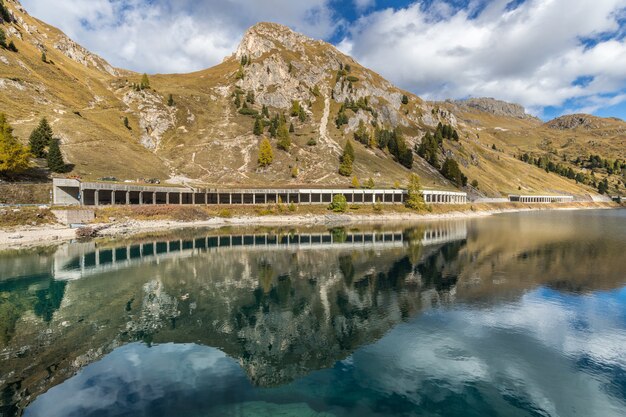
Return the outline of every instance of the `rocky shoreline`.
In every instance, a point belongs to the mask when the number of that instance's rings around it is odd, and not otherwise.
[[[119,237],[127,237],[137,233],[146,233],[162,231],[197,228],[218,228],[230,226],[240,227],[257,226],[298,226],[317,225],[334,226],[368,224],[434,221],[444,219],[474,218],[504,213],[553,210],[609,209],[619,207],[610,205],[594,204],[586,206],[538,206],[534,208],[495,208],[487,210],[469,210],[434,214],[426,213],[391,213],[373,214],[318,214],[251,216],[240,216],[229,218],[216,217],[209,220],[199,221],[151,220],[127,220],[110,223],[93,224],[89,226],[98,229],[98,236],[114,238]],[[22,249],[31,247],[55,245],[76,239],[76,229],[60,225],[47,225],[34,227],[23,227],[12,230],[0,230],[0,250]]]

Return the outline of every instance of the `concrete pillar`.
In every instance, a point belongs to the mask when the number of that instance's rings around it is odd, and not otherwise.
[[[196,195],[195,190],[192,194],[192,205],[196,205]]]
[[[244,193],[241,193],[241,205],[244,205]]]
[[[94,193],[94,200],[95,206],[99,206],[99,190],[95,190]]]
[[[220,205],[220,194],[218,191],[216,195],[217,199],[217,205]]]
[[[114,206],[115,204],[115,191],[113,191],[115,190],[111,191],[111,205]]]
[[[253,193],[252,195],[252,199],[253,205],[256,205],[256,193]]]
[[[229,205],[232,205],[232,193],[229,193]]]
[[[181,192],[179,192],[179,205],[182,205],[183,203],[183,193]]]
[[[143,192],[139,191],[139,204],[142,205],[143,203]]]
[[[157,204],[157,193],[155,192],[153,192],[153,198],[152,203],[153,205]]]
[[[166,192],[166,204],[169,205],[170,203],[170,193],[168,192]]]
[[[205,205],[208,205],[209,204],[208,199],[208,192],[205,192]]]
[[[126,191],[125,195],[126,205],[130,205],[130,191]]]

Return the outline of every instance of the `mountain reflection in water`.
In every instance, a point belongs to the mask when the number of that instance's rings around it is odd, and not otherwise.
[[[226,233],[205,233],[166,239],[148,238],[121,245],[70,244],[48,252],[5,255],[1,266],[2,413],[57,416],[122,415],[398,415],[617,415],[626,405],[626,301],[623,255],[626,251],[625,213],[621,211],[507,215],[475,220],[425,223],[415,227]]]

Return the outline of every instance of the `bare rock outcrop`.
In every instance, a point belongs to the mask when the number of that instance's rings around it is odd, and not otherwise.
[[[246,32],[235,54],[238,59],[244,56],[252,58],[257,58],[266,53],[276,49],[281,49],[285,48],[293,52],[299,52],[304,53],[304,49],[305,44],[321,44],[324,42],[314,40],[292,30],[286,26],[274,23],[263,22],[250,27]]]
[[[521,119],[536,119],[534,116],[527,114],[525,108],[518,104],[510,103],[492,98],[469,98],[471,99],[453,101],[453,103],[462,108],[465,107],[474,109],[499,116],[511,117]]]
[[[158,148],[162,138],[165,133],[176,125],[176,117],[173,109],[164,105],[162,97],[150,90],[137,91],[131,90],[124,95],[123,101],[131,110],[135,107],[138,113],[141,132],[140,140],[142,145],[147,148],[154,151]]]
[[[559,117],[548,122],[546,125],[547,126],[554,129],[565,130],[573,129],[581,127],[587,129],[594,129],[600,127],[594,117],[586,114],[574,114]]]
[[[77,43],[62,35],[54,45],[54,48],[60,51],[69,58],[87,67],[91,66],[99,70],[104,71],[113,76],[118,76],[119,72],[115,68],[99,57],[91,53]]]

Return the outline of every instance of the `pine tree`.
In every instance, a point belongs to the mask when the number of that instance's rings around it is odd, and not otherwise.
[[[18,50],[13,41],[11,40],[8,45],[7,48],[9,50],[13,52],[18,52]]]
[[[355,175],[352,179],[352,184],[351,182],[352,188],[358,189],[359,187],[360,189],[360,184],[357,177]]]
[[[261,112],[263,116],[269,119],[269,111],[266,105],[263,105],[262,108],[262,112]]]
[[[289,130],[283,117],[280,117],[276,133],[278,139],[277,146],[281,150],[288,151],[291,145],[291,141],[289,133]]]
[[[31,149],[31,153],[38,158],[42,158],[46,156],[45,148],[51,144],[53,133],[51,128],[46,118],[45,117],[41,119],[39,124],[31,133],[29,140],[29,144]]]
[[[235,77],[237,80],[241,80],[244,79],[244,69],[242,65],[240,65],[238,70],[235,76]]]
[[[301,106],[299,111],[298,116],[300,122],[305,122],[307,117],[306,111],[305,110],[303,106]]]
[[[375,186],[374,180],[370,177],[367,181],[365,187],[369,189],[373,189]]]
[[[295,128],[293,124],[294,123],[290,123],[289,130],[290,133],[294,133],[295,132]]]
[[[402,104],[407,105],[409,101],[408,97],[407,95],[403,95],[402,98]]]
[[[19,142],[13,135],[11,126],[8,123],[4,114],[0,113],[0,174],[7,175],[11,175],[20,173],[26,170],[29,166],[29,159],[31,155],[28,148],[19,143]]]
[[[453,159],[447,158],[444,162],[441,169],[441,173],[444,177],[453,182],[458,186],[467,186],[467,178],[461,171],[459,167],[457,162]]]
[[[11,23],[13,20],[13,18],[11,14],[4,4],[2,0],[0,0],[0,18],[3,22],[7,23]]]
[[[344,150],[340,160],[339,174],[343,176],[349,176],[352,174],[354,158],[354,152],[353,148],[349,139],[347,140]]]
[[[171,94],[169,94],[167,104],[169,107],[173,107],[175,104],[175,100],[174,102],[173,95]]]
[[[350,140],[348,139],[344,148],[344,152],[343,155],[344,157],[347,156],[354,162],[355,158],[354,149],[352,145]]]
[[[416,210],[421,210],[425,208],[425,204],[422,191],[419,177],[415,174],[411,173],[409,177],[408,184],[408,191],[407,198],[405,203],[407,207]]]
[[[260,136],[263,132],[263,124],[260,118],[258,116],[255,120],[253,131],[254,134],[258,136]]]
[[[123,122],[125,127],[129,130],[131,130],[130,123],[129,125],[129,120],[127,116],[126,115]]]
[[[607,178],[605,178],[601,181],[600,181],[597,188],[598,188],[598,192],[601,194],[606,194],[609,190],[609,186]]]
[[[0,29],[0,47],[5,48],[7,48],[6,39],[6,35],[3,29],[1,27]]]
[[[369,141],[369,135],[367,129],[363,120],[359,120],[359,124],[357,129],[354,134],[354,139],[359,142],[365,145],[368,145]]]
[[[141,80],[140,87],[141,90],[148,89],[150,88],[150,82],[147,74],[145,73],[144,73]]]
[[[58,173],[65,171],[65,164],[60,148],[60,143],[59,139],[53,139],[50,146],[47,158],[48,168],[52,171]]]
[[[267,138],[263,138],[260,144],[259,151],[258,162],[259,166],[264,167],[269,166],[273,161],[274,156],[272,148],[270,143]]]
[[[46,63],[48,62],[47,60],[47,56],[45,52],[42,52],[41,57],[42,62]]]
[[[246,102],[251,103],[249,104],[254,104],[255,102],[255,96],[253,91],[248,91],[247,95],[246,96]]]
[[[300,111],[300,104],[298,100],[294,100],[293,102],[292,100],[292,107],[291,105],[290,115],[293,117],[295,117],[299,115]]]

